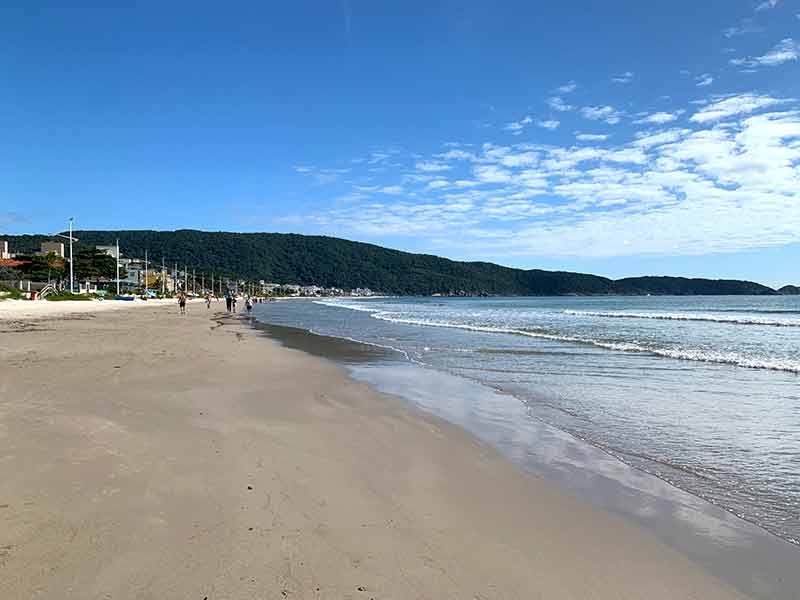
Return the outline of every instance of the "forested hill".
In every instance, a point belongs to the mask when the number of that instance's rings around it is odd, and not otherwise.
[[[431,255],[406,253],[373,245],[329,237],[270,233],[236,233],[183,230],[168,232],[139,230],[135,231],[75,231],[80,245],[112,245],[118,238],[123,256],[142,257],[146,248],[150,260],[157,265],[163,259],[169,264],[188,265],[200,272],[254,280],[345,288],[366,287],[390,294],[423,295],[463,291],[472,294],[511,295],[668,294],[776,294],[771,288],[748,281],[695,279],[664,277],[642,277],[617,280],[581,273],[513,269],[486,262],[459,262]],[[0,236],[10,242],[12,252],[37,250],[41,241],[53,239],[47,236]]]

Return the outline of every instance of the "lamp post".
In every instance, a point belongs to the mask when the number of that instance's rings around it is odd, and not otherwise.
[[[119,241],[117,238],[116,243],[116,295],[119,296],[120,294],[120,258],[119,245]]]
[[[73,241],[80,241],[72,236],[73,229],[73,225],[74,217],[69,217],[69,235],[67,236],[59,233],[54,235],[57,237],[65,238],[69,240],[69,252],[70,274],[70,293],[74,293],[74,279],[73,256]]]
[[[70,293],[74,293],[74,280],[73,257],[73,222],[74,218],[70,216],[69,221],[69,250],[70,272]]]

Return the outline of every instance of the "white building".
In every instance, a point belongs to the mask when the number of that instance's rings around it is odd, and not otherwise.
[[[65,248],[64,243],[60,242],[55,242],[51,241],[49,242],[42,242],[40,246],[40,250],[39,254],[45,256],[52,253],[61,258],[65,258]]]
[[[10,259],[11,255],[9,251],[9,246],[8,242],[4,240],[0,240],[0,259]]]
[[[117,245],[100,245],[95,247],[99,250],[112,257],[116,259],[120,257]]]

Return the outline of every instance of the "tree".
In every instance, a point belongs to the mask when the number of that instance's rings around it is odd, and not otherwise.
[[[21,274],[18,270],[4,265],[0,265],[0,280],[15,280],[19,278]]]
[[[17,257],[24,263],[17,268],[25,278],[35,281],[50,281],[63,279],[66,271],[66,261],[52,252],[45,255],[35,255],[24,257]]]
[[[78,281],[95,281],[99,279],[116,279],[116,261],[113,257],[94,247],[81,249],[75,257],[75,265],[74,272],[75,276]],[[124,277],[121,272],[120,277]]]

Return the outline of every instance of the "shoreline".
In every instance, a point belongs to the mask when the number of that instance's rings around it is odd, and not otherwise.
[[[662,541],[701,564],[724,581],[734,582],[736,587],[759,598],[795,600],[800,581],[794,565],[800,554],[796,545],[771,531],[679,486],[665,478],[629,463],[602,447],[526,412],[528,404],[513,393],[409,359],[402,350],[390,346],[322,334],[311,330],[262,322],[254,318],[252,326],[283,346],[329,360],[348,370],[350,376],[394,397],[422,417],[440,419],[479,439],[531,475],[542,479],[581,500],[639,525]],[[517,430],[502,431],[472,419],[463,420],[462,413],[483,413],[491,403],[508,405],[507,400],[517,406],[517,423],[526,423]],[[442,388],[461,396],[461,402],[455,411],[441,408],[444,403],[438,397]],[[513,439],[536,437],[535,445],[525,445]],[[553,451],[538,448],[543,443],[556,447]],[[498,421],[499,415],[489,415],[487,421]],[[420,401],[423,396],[437,396]]]
[[[593,507],[524,472],[467,432],[436,417],[426,417],[353,378],[338,365],[264,340],[247,323],[193,304],[187,318],[152,304],[152,310],[104,311],[86,319],[32,319],[25,331],[0,332],[0,413],[0,439],[12,452],[0,460],[0,518],[7,527],[0,541],[3,597],[104,597],[252,597],[257,593],[280,597],[527,597],[662,598],[738,598],[743,596],[634,524]]]

